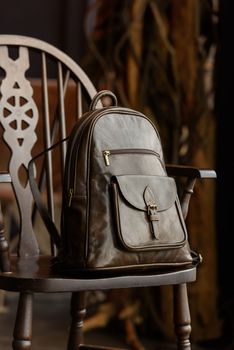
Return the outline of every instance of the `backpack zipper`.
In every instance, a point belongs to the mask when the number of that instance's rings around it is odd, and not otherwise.
[[[102,152],[103,156],[106,166],[109,166],[110,164],[110,157],[111,155],[126,154],[149,154],[154,155],[158,158],[160,159],[160,154],[152,150],[146,149],[141,149],[135,148],[137,149],[132,148],[130,149],[122,149],[104,150]]]
[[[74,192],[73,188],[71,188],[69,189],[68,200],[68,207],[72,206],[71,205],[72,200],[73,196],[73,192]]]

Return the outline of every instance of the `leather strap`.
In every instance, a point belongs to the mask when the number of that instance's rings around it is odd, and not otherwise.
[[[28,165],[28,173],[29,181],[31,189],[35,202],[35,203],[43,221],[51,237],[53,242],[57,248],[60,248],[61,244],[61,239],[56,226],[51,217],[48,210],[41,200],[41,194],[37,184],[35,180],[34,173],[34,164],[35,160],[53,149],[57,146],[61,144],[62,142],[67,141],[68,137],[67,137],[42,152],[30,160],[29,164]]]
[[[113,106],[117,106],[117,99],[113,92],[112,92],[108,90],[101,90],[94,96],[90,105],[89,110],[92,111],[96,109],[98,103],[101,99],[102,98],[106,96],[110,97],[112,100]]]
[[[144,195],[143,193],[145,203],[146,203],[148,217],[150,224],[152,233],[156,239],[159,239],[159,232],[160,234],[159,227],[159,220],[157,212],[157,207],[155,198],[153,193],[150,187],[148,186],[147,186],[144,191]]]

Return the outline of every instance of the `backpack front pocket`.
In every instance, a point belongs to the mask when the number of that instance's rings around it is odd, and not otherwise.
[[[177,248],[183,246],[187,237],[186,229],[183,220],[179,202],[177,196],[176,185],[173,178],[165,176],[126,175],[121,175],[112,177],[113,212],[114,212],[116,230],[119,241],[124,248],[130,251],[168,249]]]

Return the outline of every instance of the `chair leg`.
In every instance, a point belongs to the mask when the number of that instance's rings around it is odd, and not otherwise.
[[[5,237],[4,230],[4,226],[2,214],[1,209],[1,202],[0,204],[0,267],[1,271],[5,273],[9,273],[11,269],[10,266],[9,252],[9,248],[8,243]]]
[[[68,343],[68,350],[76,350],[78,349],[80,344],[83,344],[83,321],[85,317],[86,313],[86,297],[85,292],[74,292],[76,293],[72,293],[71,306],[71,313],[72,319]]]
[[[186,284],[181,284],[179,285],[175,285],[174,288],[174,318],[175,330],[177,338],[177,349],[180,350],[191,350],[190,338],[191,330],[191,321],[190,314],[189,305],[188,301],[187,288]]]
[[[12,344],[12,348],[15,350],[30,350],[31,348],[32,332],[32,325],[33,303],[33,295],[32,293],[28,293],[24,292],[26,293],[20,293],[16,318],[14,331],[13,336],[14,338]]]

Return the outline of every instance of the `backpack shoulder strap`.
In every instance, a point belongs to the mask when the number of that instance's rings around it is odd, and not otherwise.
[[[68,137],[67,137],[42,152],[30,160],[29,164],[28,165],[28,173],[29,181],[33,197],[34,197],[35,203],[43,221],[51,237],[53,242],[57,248],[60,248],[61,243],[61,239],[57,228],[50,215],[48,210],[41,200],[41,194],[37,184],[35,180],[34,173],[34,164],[35,160],[53,149],[60,144],[65,141],[67,141]]]

